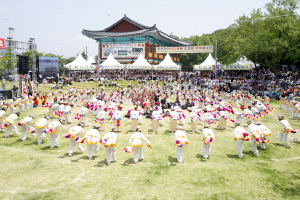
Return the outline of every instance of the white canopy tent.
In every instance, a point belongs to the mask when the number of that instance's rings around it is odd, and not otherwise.
[[[244,56],[242,56],[238,61],[229,65],[223,67],[224,70],[250,70],[254,68],[255,66],[256,65],[252,62],[247,60],[248,59]]]
[[[125,66],[121,64],[113,57],[112,53],[110,53],[106,60],[101,64],[99,65],[99,69],[123,69],[124,67]]]
[[[164,59],[161,63],[153,67],[154,70],[181,70],[181,66],[176,64],[171,58],[169,54],[167,54]]]
[[[67,64],[63,66],[69,68],[69,70],[95,70],[96,68],[96,66],[94,65],[92,65],[88,62],[82,57],[81,53],[79,53],[76,59],[72,62],[68,64]]]
[[[195,70],[213,70],[213,66],[215,66],[216,65],[216,61],[212,56],[210,52],[209,54],[205,61],[199,65],[194,65],[193,68]],[[217,67],[221,65],[219,62],[217,62]]]
[[[87,61],[88,63],[92,64],[96,63],[96,62],[92,56],[90,56]]]
[[[151,64],[149,64],[146,60],[143,55],[143,53],[140,53],[140,54],[136,61],[132,64],[129,64],[125,67],[128,69],[136,69],[151,70],[152,68]]]

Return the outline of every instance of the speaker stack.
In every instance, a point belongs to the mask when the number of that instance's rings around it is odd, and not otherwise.
[[[29,58],[28,56],[18,55],[19,59],[18,60],[18,64],[19,74],[28,74],[29,68]]]

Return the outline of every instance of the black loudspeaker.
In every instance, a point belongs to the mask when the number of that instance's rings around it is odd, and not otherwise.
[[[18,64],[19,74],[27,74],[29,70],[29,57],[27,56],[18,55],[19,59],[18,60]]]

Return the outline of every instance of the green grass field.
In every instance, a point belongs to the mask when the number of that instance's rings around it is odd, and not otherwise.
[[[153,148],[144,148],[145,159],[137,164],[133,163],[132,154],[127,154],[123,150],[128,144],[132,132],[128,132],[131,123],[126,118],[123,122],[123,132],[118,133],[117,146],[117,157],[118,161],[107,166],[105,156],[105,148],[101,146],[99,154],[94,156],[93,160],[88,160],[87,152],[80,154],[76,146],[74,156],[68,157],[69,140],[65,138],[60,138],[60,147],[51,149],[49,145],[49,136],[46,136],[43,145],[37,145],[37,138],[32,138],[29,133],[27,141],[21,141],[21,136],[13,136],[9,138],[4,138],[4,132],[0,132],[0,149],[1,153],[0,160],[0,199],[300,199],[300,150],[300,143],[294,141],[289,148],[285,148],[282,142],[278,141],[277,137],[281,127],[277,119],[277,114],[284,114],[294,128],[300,129],[297,119],[288,119],[288,113],[279,109],[279,101],[272,101],[271,105],[276,109],[260,121],[275,133],[269,137],[270,141],[266,150],[259,150],[259,156],[253,156],[249,142],[244,142],[244,159],[238,159],[236,151],[233,132],[233,124],[228,122],[229,126],[227,130],[218,130],[213,126],[217,140],[212,143],[212,151],[208,160],[202,159],[202,133],[191,132],[189,116],[184,127],[190,143],[185,149],[183,163],[178,163],[176,159],[174,134],[169,131],[169,119],[165,117],[166,125],[161,127],[158,133],[149,132],[151,123],[149,119],[145,119],[141,127],[144,134],[151,143]],[[43,116],[48,112],[46,108],[38,107],[20,114],[19,120],[30,114],[35,114],[35,121]],[[75,83],[71,87],[84,88],[98,88],[95,82]],[[72,124],[62,126],[59,133],[64,134],[79,121],[74,120]],[[39,90],[45,92],[51,91],[49,84],[39,85]],[[111,129],[112,125],[106,120],[106,130],[101,132],[101,137]],[[82,107],[75,107],[72,111],[74,115]],[[124,106],[123,113],[127,112],[130,106]],[[89,113],[89,123],[95,117]],[[85,127],[82,135],[92,127]],[[127,82],[120,85],[126,88]],[[201,131],[203,125],[199,125]],[[86,144],[82,144],[85,149]],[[186,112],[186,116],[190,115]]]

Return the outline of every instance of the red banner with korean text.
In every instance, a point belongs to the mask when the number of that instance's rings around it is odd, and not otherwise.
[[[4,40],[3,38],[0,38],[0,49],[6,49],[5,45]]]

